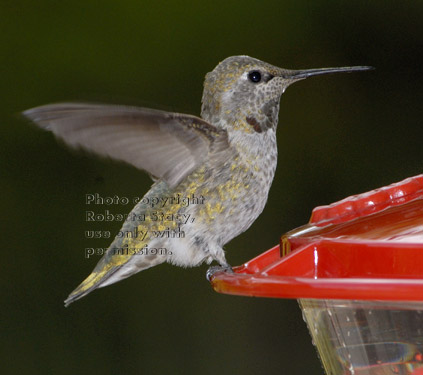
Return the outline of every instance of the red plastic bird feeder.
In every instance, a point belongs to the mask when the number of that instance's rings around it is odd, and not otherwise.
[[[332,205],[314,208],[309,224],[282,235],[280,244],[241,266],[234,268],[234,273],[218,272],[212,275],[211,282],[214,289],[222,293],[251,296],[298,299],[310,332],[327,374],[358,375],[402,374],[423,375],[423,174],[395,184],[360,195],[349,197]]]

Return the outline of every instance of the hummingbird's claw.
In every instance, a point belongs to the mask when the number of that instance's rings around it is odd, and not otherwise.
[[[221,266],[222,265],[209,267],[209,268],[206,273],[206,277],[209,282],[211,282],[211,280],[215,273],[219,272],[223,272],[234,273],[233,269],[232,268],[228,263],[227,265]]]

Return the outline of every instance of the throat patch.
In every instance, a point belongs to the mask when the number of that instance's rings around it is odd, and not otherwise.
[[[255,132],[260,133],[262,133],[262,129],[259,123],[255,118],[251,116],[247,116],[249,117],[246,117],[246,122],[253,128]]]

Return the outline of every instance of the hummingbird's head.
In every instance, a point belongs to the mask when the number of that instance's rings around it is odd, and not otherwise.
[[[233,56],[224,60],[211,72],[206,75],[202,103],[202,117],[218,126],[219,122],[230,127],[243,128],[250,132],[256,131],[260,132],[276,126],[279,106],[280,97],[286,88],[293,81],[282,77],[280,69],[257,59],[246,56]]]
[[[242,130],[252,133],[261,133],[271,129],[275,129],[277,124],[280,98],[287,87],[293,83],[313,75],[321,74],[369,69],[369,67],[330,68],[303,70],[290,70],[280,68],[247,56],[234,56],[226,59],[217,65],[215,69],[206,75],[202,101],[202,118],[216,125],[224,127],[228,130],[235,129]]]

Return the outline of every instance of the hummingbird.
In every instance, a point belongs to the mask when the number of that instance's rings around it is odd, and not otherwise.
[[[276,135],[280,99],[286,88],[293,83],[315,75],[343,72],[366,71],[374,68],[361,66],[295,70],[283,69],[248,56],[233,56],[222,61],[205,78],[202,100],[201,117],[138,107],[82,103],[62,103],[46,105],[27,110],[22,113],[40,127],[50,131],[69,146],[84,149],[100,155],[125,162],[149,173],[154,181],[152,187],[134,207],[119,233],[125,234],[116,237],[93,271],[65,300],[65,307],[96,289],[119,281],[141,271],[165,262],[184,267],[191,267],[216,261],[221,268],[230,270],[223,247],[231,240],[248,229],[264,209],[277,166],[277,148]]]

